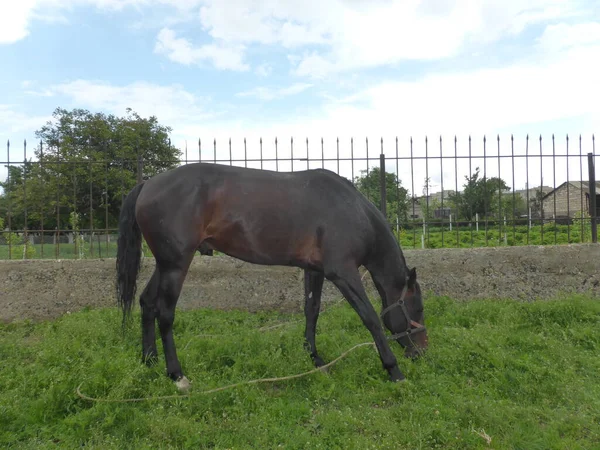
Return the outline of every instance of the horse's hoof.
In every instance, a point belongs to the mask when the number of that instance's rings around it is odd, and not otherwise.
[[[184,376],[182,376],[182,377],[175,381],[175,384],[180,391],[183,392],[188,392],[191,387],[191,382]]]
[[[313,360],[315,367],[319,368],[326,365],[326,364],[319,356],[315,356]]]
[[[389,377],[390,381],[395,382],[403,382],[407,380],[400,370],[397,367],[392,369],[389,372]]]

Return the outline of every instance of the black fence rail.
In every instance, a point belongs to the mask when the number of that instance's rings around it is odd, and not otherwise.
[[[26,141],[18,152],[8,141],[0,166],[0,259],[113,257],[116,253],[117,223],[122,197],[137,183],[177,165],[206,162],[280,171],[296,171],[317,168],[329,169],[347,178],[383,212],[403,248],[424,248],[566,244],[597,241],[597,223],[600,216],[600,185],[595,176],[595,138],[557,139],[529,138],[489,139],[485,137],[478,139],[421,139],[325,139],[247,140],[198,140],[197,145],[182,148],[178,158],[160,158],[146,148],[132,147],[115,159],[102,159],[102,151],[87,152],[85,143],[75,152],[61,152],[59,148],[48,149],[42,141],[31,152]]]

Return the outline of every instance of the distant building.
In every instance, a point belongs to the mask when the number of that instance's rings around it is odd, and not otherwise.
[[[584,181],[571,181],[565,182],[545,195],[542,200],[542,214],[545,219],[551,219],[557,217],[568,217],[572,218],[584,211],[591,216],[590,203],[590,194],[589,183]],[[596,217],[600,216],[600,181],[597,180],[594,191],[596,199]]]
[[[446,190],[435,193],[432,193],[428,196],[423,196],[413,197],[411,203],[409,204],[408,217],[413,220],[422,220],[424,216],[424,211],[426,211],[428,207],[432,208],[433,218],[436,219],[448,218],[452,212],[450,206],[451,205],[450,196],[456,193],[454,190]]]

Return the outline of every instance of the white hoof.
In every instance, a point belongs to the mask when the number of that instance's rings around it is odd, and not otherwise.
[[[187,392],[191,387],[191,382],[187,379],[188,378],[184,376],[174,382],[176,383],[175,384],[180,391]]]

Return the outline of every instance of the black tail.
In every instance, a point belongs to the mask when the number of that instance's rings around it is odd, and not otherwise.
[[[123,201],[119,219],[119,232],[116,265],[117,273],[117,301],[123,311],[123,322],[130,313],[134,297],[136,292],[136,282],[140,266],[142,237],[140,229],[136,221],[135,214],[135,204],[144,184],[137,184],[129,193]]]

